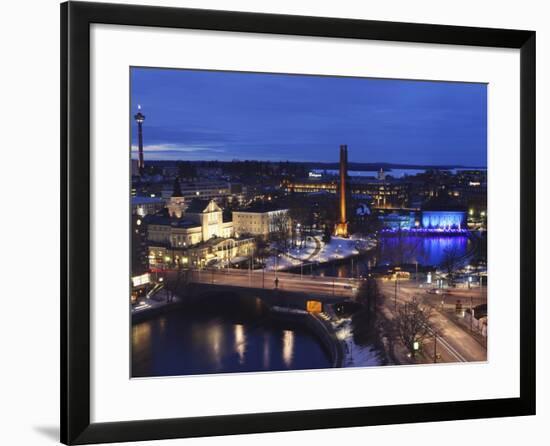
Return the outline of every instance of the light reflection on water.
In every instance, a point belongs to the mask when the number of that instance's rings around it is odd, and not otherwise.
[[[146,346],[150,345],[151,339],[151,326],[144,324],[140,324],[132,326],[132,339],[138,344]],[[159,324],[161,324],[161,320],[159,320]]]
[[[424,265],[440,265],[448,251],[453,251],[459,256],[466,254],[469,248],[471,243],[468,237],[464,236],[411,236],[389,236],[381,238],[381,246],[380,255],[382,263],[413,263],[417,262]]]
[[[181,310],[172,312],[134,325],[132,332],[132,377],[169,376],[197,374],[274,370],[295,370],[327,368],[331,367],[330,359],[316,336],[299,324],[275,321],[264,317],[249,316],[236,319],[232,316],[226,316],[203,314],[198,311]]]
[[[407,235],[397,236],[391,235],[382,237],[379,247],[360,257],[347,259],[337,264],[333,263],[319,265],[305,272],[313,275],[334,277],[356,277],[366,274],[377,265],[394,264],[414,264],[436,266],[441,264],[447,252],[452,251],[459,257],[463,256],[467,257],[467,253],[472,249],[472,242],[467,236],[421,236]]]
[[[234,347],[238,354],[239,358],[239,363],[243,365],[244,359],[246,348],[246,339],[244,331],[244,328],[242,324],[236,324],[235,327],[235,347]]]
[[[284,330],[283,335],[283,361],[289,368],[292,363],[294,352],[294,333],[289,330]]]
[[[271,355],[270,348],[270,339],[267,333],[264,333],[263,338],[263,369],[265,370],[269,370],[270,366],[270,353]]]
[[[215,324],[209,324],[208,329],[208,344],[210,347],[211,355],[213,363],[219,367],[221,360],[221,341],[223,334],[219,325]]]

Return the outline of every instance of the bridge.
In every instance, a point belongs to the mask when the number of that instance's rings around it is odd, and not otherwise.
[[[355,298],[361,280],[350,278],[343,278],[323,276],[312,276],[282,272],[260,270],[218,269],[188,269],[180,272],[172,271],[167,274],[174,281],[176,274],[181,274],[181,282],[188,284],[198,284],[207,285],[211,288],[227,289],[231,288],[256,292],[263,289],[270,294],[277,292],[288,294],[306,296],[310,299],[330,298],[349,299]]]

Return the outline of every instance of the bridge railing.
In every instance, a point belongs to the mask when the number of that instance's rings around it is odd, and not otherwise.
[[[342,277],[329,276],[303,275],[295,273],[257,269],[253,270],[245,269],[226,269],[204,268],[202,269],[189,269],[190,277],[201,281],[206,280],[210,277],[227,277],[246,278],[250,277],[256,280],[264,278],[272,280],[279,277],[279,280],[306,281],[320,282],[324,283],[328,282],[332,282],[344,284],[357,284],[361,283],[361,279]]]

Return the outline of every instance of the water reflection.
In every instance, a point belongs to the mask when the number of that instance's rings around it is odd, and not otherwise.
[[[289,330],[284,330],[283,335],[283,350],[282,354],[283,356],[283,360],[288,368],[292,363],[294,352],[294,333]]]
[[[400,236],[386,236],[381,238],[379,247],[360,257],[346,259],[338,263],[321,264],[313,269],[312,274],[320,276],[353,277],[367,274],[372,268],[382,265],[392,265],[413,264],[435,266],[440,265],[449,251],[458,258],[463,258],[466,262],[473,246],[472,242],[467,236],[424,236],[402,235]]]
[[[300,324],[274,320],[260,314],[222,313],[212,312],[186,308],[185,310],[171,312],[134,325],[132,331],[132,377],[166,376],[272,370],[294,370],[327,368],[331,366],[330,358],[315,335]]]
[[[147,324],[140,324],[132,326],[132,338],[134,343],[144,347],[144,349],[148,347],[151,341],[151,326]]]
[[[381,237],[380,258],[381,263],[401,264],[406,263],[417,263],[427,265],[437,265],[441,264],[447,252],[451,251],[455,252],[458,256],[466,255],[471,243],[468,237],[464,236],[408,236],[393,236]]]
[[[265,370],[269,370],[270,366],[270,339],[267,333],[264,333],[263,340],[263,369]]]
[[[209,324],[208,331],[208,345],[210,346],[211,356],[213,363],[216,364],[216,368],[219,368],[221,364],[221,352],[222,354],[221,345],[221,341],[223,334],[221,328],[218,324]]]
[[[243,325],[239,324],[235,324],[235,350],[239,357],[239,363],[242,364],[244,363],[244,358],[246,347],[246,340]]]

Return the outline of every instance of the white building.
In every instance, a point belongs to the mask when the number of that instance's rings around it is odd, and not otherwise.
[[[201,200],[192,200],[181,218],[173,218],[165,216],[152,216],[147,220],[148,228],[148,240],[151,242],[161,243],[171,247],[186,247],[207,241],[214,237],[227,238],[232,237],[233,233],[233,222],[224,222],[222,209],[213,201]]]
[[[249,234],[257,236],[267,237],[272,233],[280,231],[282,226],[288,219],[288,209],[281,209],[270,204],[260,203],[238,211],[233,211],[233,221],[234,231],[236,235],[245,234]],[[290,224],[288,226],[290,230]]]

